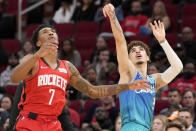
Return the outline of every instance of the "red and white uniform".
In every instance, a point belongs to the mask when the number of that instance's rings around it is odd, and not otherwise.
[[[67,84],[69,83],[70,76],[69,69],[68,69],[66,61],[58,60],[57,68],[55,69],[50,68],[47,64],[43,59],[39,59],[38,64],[38,66],[36,72],[32,77],[25,80],[25,86],[23,90],[23,94],[21,96],[21,101],[19,104],[19,109],[22,105],[21,115],[27,117],[28,112],[32,112],[38,114],[38,117],[42,116],[47,119],[54,118],[53,120],[57,121],[57,117],[62,113],[63,108],[65,104],[65,97]],[[18,126],[19,125],[21,120],[18,121],[20,122],[16,125]]]

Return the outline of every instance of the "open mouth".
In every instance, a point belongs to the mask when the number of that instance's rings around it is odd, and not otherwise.
[[[138,54],[137,56],[136,54],[136,58],[142,58],[142,55]]]

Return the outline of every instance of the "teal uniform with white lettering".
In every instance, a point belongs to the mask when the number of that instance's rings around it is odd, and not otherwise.
[[[150,88],[145,90],[143,89],[133,90],[129,90],[122,92],[119,94],[120,106],[120,112],[122,123],[121,131],[150,131],[152,125],[153,119],[154,108],[155,104],[156,88],[156,84],[155,80],[152,76],[148,75],[146,79],[150,82],[146,84],[148,84],[152,87]],[[140,75],[138,71],[136,71],[136,73],[134,77],[131,81],[132,82],[136,80],[144,80],[144,78]]]

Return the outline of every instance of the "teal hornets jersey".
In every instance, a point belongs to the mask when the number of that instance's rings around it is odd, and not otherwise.
[[[129,90],[122,92],[119,94],[120,108],[120,112],[122,123],[121,131],[148,131],[152,128],[151,127],[153,120],[153,116],[155,103],[156,89],[156,84],[155,80],[152,76],[148,75],[146,79],[150,82],[146,84],[148,84],[152,87],[150,88],[145,90],[143,89],[133,90]],[[140,75],[138,71],[136,71],[136,73],[134,77],[131,82],[135,81],[136,80],[144,80],[144,78]]]

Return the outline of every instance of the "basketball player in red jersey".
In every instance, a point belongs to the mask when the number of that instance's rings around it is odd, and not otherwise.
[[[22,80],[24,80],[26,86],[23,91],[24,95],[22,103],[22,109],[19,116],[19,120],[16,126],[16,130],[23,131],[31,130],[32,131],[62,131],[61,126],[57,118],[60,114],[65,104],[65,93],[67,85],[69,84],[78,90],[84,93],[93,98],[105,97],[117,94],[125,90],[145,89],[150,87],[144,83],[148,81],[144,81],[140,80],[130,84],[112,85],[94,86],[81,77],[77,69],[70,62],[57,59],[57,51],[59,42],[58,41],[58,37],[56,31],[52,26],[46,25],[42,25],[35,30],[33,35],[32,40],[36,47],[38,51],[34,54],[30,54],[26,56],[22,59],[20,64],[16,67],[12,73],[11,78],[11,82],[19,82]]]

